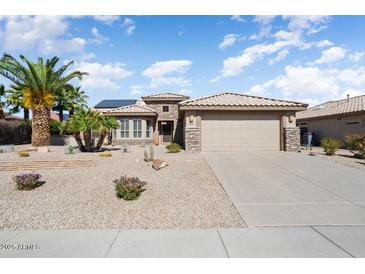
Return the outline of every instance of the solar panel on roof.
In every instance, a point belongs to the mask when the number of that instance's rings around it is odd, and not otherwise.
[[[96,108],[116,108],[131,105],[135,104],[137,100],[135,99],[123,99],[119,100],[103,100],[93,107]]]

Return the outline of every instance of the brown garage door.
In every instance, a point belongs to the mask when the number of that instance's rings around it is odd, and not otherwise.
[[[235,113],[219,112],[208,112],[202,114],[201,137],[202,151],[226,150],[280,150],[280,117],[276,114]]]

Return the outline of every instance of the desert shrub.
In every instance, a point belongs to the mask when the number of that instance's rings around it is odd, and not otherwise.
[[[136,200],[140,195],[143,190],[143,188],[146,184],[146,182],[142,181],[138,178],[136,177],[132,177],[122,176],[120,179],[114,180],[115,186],[116,196],[125,200]]]
[[[320,143],[322,148],[323,148],[325,153],[330,156],[334,155],[336,151],[337,150],[341,147],[341,143],[337,139],[331,138],[323,138]]]
[[[51,119],[50,122],[50,134],[53,135],[60,135],[61,133],[62,122],[55,120]]]
[[[104,151],[106,152],[99,153],[99,157],[111,157],[112,155],[113,154],[109,151]]]
[[[169,153],[177,153],[181,151],[181,146],[179,144],[175,143],[170,143],[172,144],[167,145],[166,148]]]
[[[31,190],[38,187],[44,183],[45,182],[41,182],[40,180],[42,176],[39,173],[33,172],[29,173],[22,173],[17,175],[13,177],[13,180],[16,185],[16,188],[19,190]]]
[[[30,156],[29,152],[25,151],[19,151],[18,154],[20,157],[29,157]]]
[[[365,159],[365,134],[352,134],[345,136],[346,147],[353,153],[355,158],[364,159]]]

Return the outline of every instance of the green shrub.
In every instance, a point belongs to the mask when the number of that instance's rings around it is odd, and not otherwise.
[[[323,138],[320,143],[321,143],[321,147],[323,148],[325,153],[330,156],[334,155],[336,151],[337,150],[341,147],[341,143],[337,139],[331,138]]]
[[[355,158],[364,159],[365,159],[365,134],[352,134],[345,136],[346,147],[353,153]]]
[[[167,144],[166,148],[168,152],[169,153],[177,153],[181,151],[181,146],[179,144],[175,143],[172,143],[168,145]]]
[[[147,182],[142,181],[138,178],[136,177],[132,177],[122,176],[120,179],[114,180],[115,186],[116,196],[125,200],[135,200],[139,197],[143,190],[143,186],[145,186]]]
[[[55,120],[51,119],[50,122],[50,134],[53,135],[60,135],[61,133],[60,134],[60,129],[62,125],[62,122]]]
[[[18,154],[20,157],[29,157],[30,156],[29,152],[25,151],[19,151]]]
[[[106,152],[99,153],[99,157],[111,157],[112,155],[113,154],[109,151],[104,151]]]

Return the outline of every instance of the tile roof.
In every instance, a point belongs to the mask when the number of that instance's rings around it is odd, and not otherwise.
[[[143,99],[141,100],[185,100],[189,99],[189,96],[184,95],[180,94],[167,92],[168,93],[162,93],[150,95],[140,97]]]
[[[138,114],[153,115],[157,115],[157,112],[153,109],[143,105],[134,105],[136,104],[133,105],[125,106],[117,108],[101,109],[95,109],[98,111],[102,113],[103,114],[115,114],[113,115],[122,114],[126,114],[124,115],[133,114]]]
[[[108,100],[103,100],[93,107],[96,108],[116,108],[124,106],[131,105],[135,104],[137,100],[135,99],[112,99]]]
[[[224,92],[213,95],[184,101],[179,103],[180,106],[217,107],[300,107],[304,108],[308,105],[305,104],[291,101],[280,100],[261,97],[248,95],[240,93]]]
[[[319,117],[323,117],[335,115],[365,111],[365,95],[361,95],[347,99],[343,99],[335,101],[329,101],[314,107],[308,108],[307,110],[298,112],[296,114],[297,119],[303,119]]]

